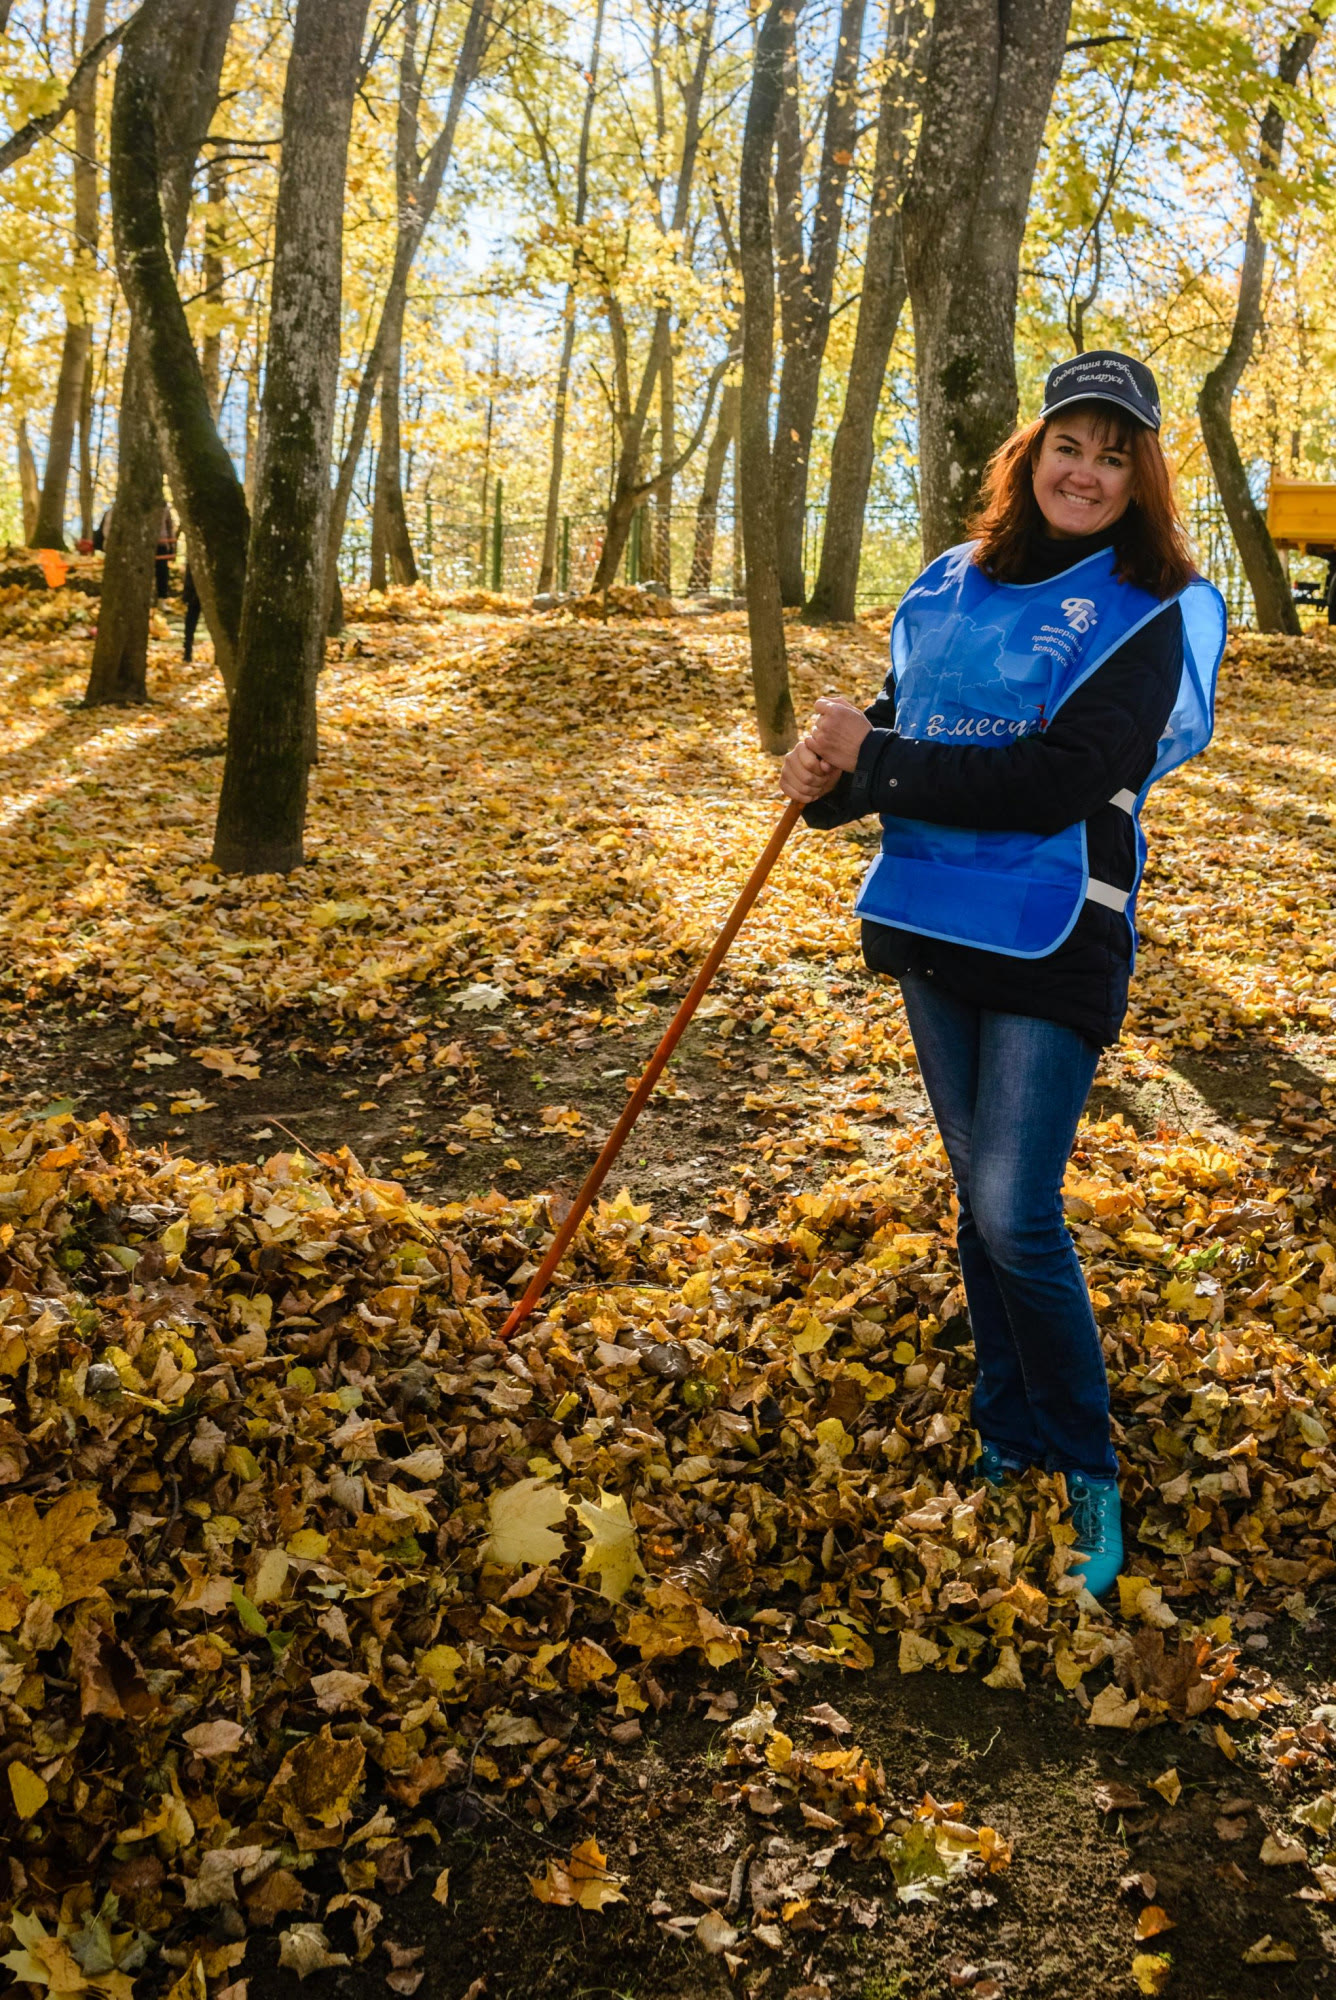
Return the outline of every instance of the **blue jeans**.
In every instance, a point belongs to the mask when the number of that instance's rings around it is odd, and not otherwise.
[[[1076,1129],[1097,1065],[1098,1052],[1072,1029],[1043,1019],[981,1009],[936,989],[930,978],[902,977],[903,996],[922,1076],[953,1172],[959,1200],[958,1252],[977,1354],[973,1420],[979,1434],[1013,1464],[1114,1478],[1119,1470],[1110,1439],[1108,1383],[1099,1335],[1074,1244],[1064,1222],[1061,1188]]]

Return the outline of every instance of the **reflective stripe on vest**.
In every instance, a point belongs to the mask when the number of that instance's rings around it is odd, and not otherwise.
[[[1114,552],[1104,549],[1056,577],[1031,585],[995,584],[974,564],[971,544],[939,557],[910,588],[898,608],[891,635],[897,733],[908,739],[950,742],[986,752],[1045,729],[1072,694],[1129,638],[1165,604],[1116,576]],[[1131,925],[1137,887],[1124,891],[1090,878],[1084,822],[1052,835],[990,832],[883,815],[883,846],[861,886],[855,908],[867,920],[1016,957],[1045,957],[1064,942],[1087,899],[1125,914]],[[1197,578],[1178,596],[1185,641],[1180,684],[1150,777],[1138,796],[1123,788],[1110,802],[1129,814],[1135,826],[1137,884],[1144,866],[1145,842],[1137,815],[1152,782],[1204,748],[1212,733],[1214,687],[1226,631],[1224,603],[1213,586]]]

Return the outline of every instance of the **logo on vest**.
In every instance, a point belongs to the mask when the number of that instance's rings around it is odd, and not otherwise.
[[[1085,598],[1073,597],[1062,600],[1062,609],[1071,628],[1078,633],[1084,634],[1094,627],[1097,622],[1097,616],[1094,601]]]

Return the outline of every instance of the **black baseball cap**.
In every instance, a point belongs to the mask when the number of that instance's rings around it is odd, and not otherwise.
[[[1158,433],[1161,422],[1160,398],[1154,375],[1144,363],[1115,351],[1099,350],[1078,355],[1056,365],[1047,375],[1041,418],[1048,418],[1063,408],[1082,401],[1096,400],[1113,404],[1135,417],[1140,423]]]

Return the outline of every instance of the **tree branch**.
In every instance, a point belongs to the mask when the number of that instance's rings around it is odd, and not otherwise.
[[[0,172],[6,171],[59,126],[74,107],[81,84],[119,44],[142,10],[142,6],[123,22],[109,31],[83,53],[60,100],[53,109],[29,121],[10,135],[0,146]],[[7,21],[9,6],[4,5],[4,16]],[[4,32],[4,20],[0,20],[0,32]]]

